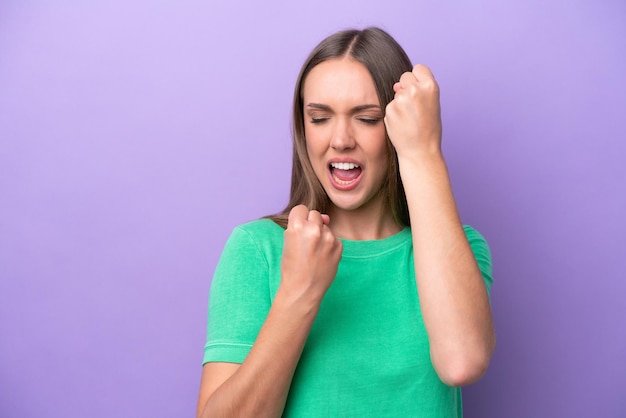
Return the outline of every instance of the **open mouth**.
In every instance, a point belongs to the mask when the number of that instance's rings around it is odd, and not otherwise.
[[[359,177],[362,171],[361,167],[357,164],[349,162],[334,162],[329,164],[329,167],[332,179],[339,185],[343,186],[347,186],[355,182]]]

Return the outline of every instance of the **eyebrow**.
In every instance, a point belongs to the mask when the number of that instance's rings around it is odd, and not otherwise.
[[[355,107],[351,109],[353,112],[357,112],[370,109],[380,109],[380,105],[370,104],[366,104],[364,105],[360,105]],[[310,108],[317,109],[327,111],[331,111],[331,110],[330,106],[322,104],[316,103],[308,103],[306,108]]]

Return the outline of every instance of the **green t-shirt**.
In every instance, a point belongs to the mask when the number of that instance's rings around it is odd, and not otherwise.
[[[337,275],[322,302],[294,375],[283,417],[462,417],[461,389],[447,386],[439,379],[430,360],[429,343],[420,308],[414,272],[411,230],[406,228],[400,232],[383,240],[367,241],[343,240],[343,251]],[[243,362],[265,320],[279,285],[284,229],[267,218],[236,227],[226,245],[216,269],[211,288],[209,304],[207,342],[205,346],[204,362]],[[465,226],[465,232],[481,271],[488,291],[492,282],[490,251],[484,238],[473,228]]]

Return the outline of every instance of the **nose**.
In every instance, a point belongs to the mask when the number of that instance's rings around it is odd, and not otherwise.
[[[353,134],[350,122],[342,119],[339,119],[335,125],[332,133],[332,137],[330,143],[331,148],[340,151],[346,150],[354,148],[356,143]]]

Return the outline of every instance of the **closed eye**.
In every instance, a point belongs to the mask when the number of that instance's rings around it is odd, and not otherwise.
[[[310,122],[314,124],[319,124],[324,122],[329,119],[327,118],[311,118]]]
[[[358,118],[358,120],[367,124],[374,125],[378,123],[382,119],[378,118]]]

